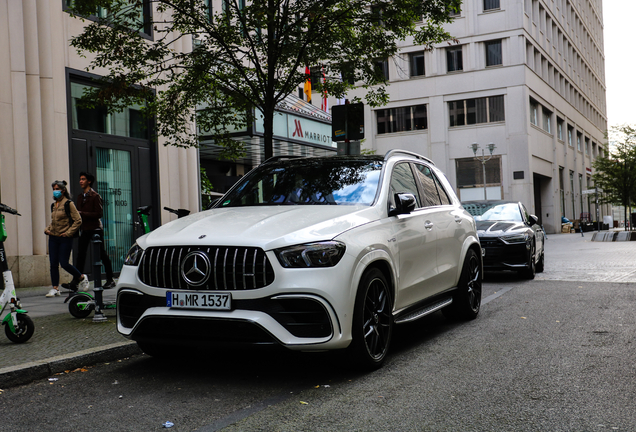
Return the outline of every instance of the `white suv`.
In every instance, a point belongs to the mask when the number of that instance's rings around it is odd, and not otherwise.
[[[118,332],[136,341],[144,352],[160,357],[179,347],[196,345],[213,347],[228,344],[278,344],[293,350],[313,351],[348,349],[359,368],[378,368],[386,358],[394,325],[414,320],[439,310],[452,319],[474,319],[480,310],[482,273],[481,250],[472,216],[463,209],[443,173],[427,157],[395,149],[384,156],[343,156],[316,158],[279,157],[270,159],[246,175],[209,210],[173,221],[138,239],[128,254],[118,282],[117,321]]]

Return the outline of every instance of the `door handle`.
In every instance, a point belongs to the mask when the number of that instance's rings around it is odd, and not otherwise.
[[[462,222],[462,218],[460,216],[456,215],[455,218],[455,222],[459,224],[463,223]]]
[[[433,223],[431,221],[427,221],[424,223],[424,227],[428,230],[432,230],[433,226]]]

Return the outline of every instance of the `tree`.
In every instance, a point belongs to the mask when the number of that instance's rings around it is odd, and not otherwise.
[[[95,55],[89,70],[102,67],[110,71],[102,80],[100,88],[87,92],[85,99],[115,111],[130,103],[146,104],[145,114],[157,118],[157,133],[167,138],[169,144],[185,147],[198,145],[197,133],[190,125],[195,124],[212,134],[216,144],[224,145],[229,157],[237,157],[242,151],[239,143],[231,140],[228,131],[252,122],[254,115],[263,116],[265,157],[273,156],[273,123],[276,106],[305,82],[305,67],[321,65],[325,79],[311,85],[319,91],[340,98],[356,83],[368,90],[365,99],[372,107],[387,103],[386,78],[378,66],[379,61],[390,58],[397,53],[397,42],[411,36],[416,43],[429,48],[451,37],[442,27],[460,7],[461,0],[264,0],[258,1],[222,0],[223,10],[211,11],[212,0],[84,0],[74,2],[71,13],[78,17],[89,17],[93,20],[70,43],[82,53]],[[187,53],[174,50],[176,42],[194,40],[194,48]],[[140,18],[140,10],[149,3],[155,12]],[[153,40],[145,38],[139,33],[145,29],[154,31]]]
[[[595,173],[592,177],[596,186],[604,191],[600,198],[601,202],[625,207],[625,221],[628,221],[628,207],[631,215],[631,203],[636,197],[636,129],[628,125],[613,126],[608,133],[608,152],[594,161]]]

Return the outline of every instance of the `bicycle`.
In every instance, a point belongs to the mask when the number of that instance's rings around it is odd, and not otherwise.
[[[2,318],[2,323],[5,327],[5,333],[8,339],[15,343],[23,343],[29,340],[34,333],[35,327],[33,322],[21,305],[19,298],[17,298],[11,270],[9,268],[4,246],[4,242],[7,237],[7,233],[5,225],[5,217],[2,213],[9,213],[14,215],[21,216],[16,210],[4,204],[0,203],[0,270],[2,273],[2,278],[0,278],[0,288],[2,288],[2,294],[0,297],[0,317],[8,304],[10,311]]]

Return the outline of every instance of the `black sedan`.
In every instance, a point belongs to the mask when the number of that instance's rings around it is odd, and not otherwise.
[[[465,208],[478,208],[484,212],[476,215],[473,213],[477,226],[477,231],[482,249],[484,271],[511,270],[519,272],[521,276],[527,279],[533,279],[536,272],[542,272],[544,268],[544,231],[538,223],[538,217],[530,214],[521,202],[508,202],[500,201],[495,203],[464,203]]]

